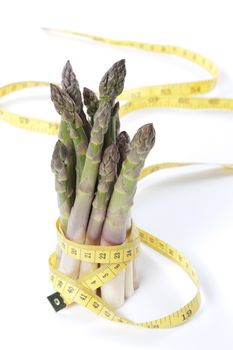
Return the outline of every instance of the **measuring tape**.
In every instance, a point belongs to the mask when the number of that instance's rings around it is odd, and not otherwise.
[[[76,280],[71,279],[57,270],[57,262],[56,253],[52,254],[49,259],[50,276],[54,289],[58,292],[49,299],[59,309],[69,304],[74,303],[83,305],[90,310],[106,319],[142,327],[155,328],[170,328],[181,324],[185,322],[196,313],[200,305],[200,292],[197,274],[188,259],[179,251],[161,240],[138,227],[132,221],[132,228],[129,236],[122,245],[109,247],[82,245],[69,240],[63,235],[58,218],[56,225],[59,245],[64,252],[76,259],[101,264],[98,269]],[[108,282],[127,266],[140,252],[140,241],[154,250],[170,259],[181,267],[190,277],[197,289],[196,294],[190,302],[175,312],[159,319],[140,323],[134,322],[122,316],[95,293],[96,289]],[[233,110],[233,99],[219,98],[207,98],[193,97],[193,95],[206,93],[213,89],[217,82],[219,71],[216,65],[208,59],[197,53],[176,46],[151,44],[122,40],[116,40],[70,31],[49,29],[45,28],[48,33],[61,33],[76,36],[81,36],[108,44],[131,47],[148,51],[176,55],[193,62],[208,71],[211,79],[200,81],[142,87],[126,90],[119,96],[119,100],[127,101],[120,109],[120,117],[135,110],[147,107],[171,107],[195,109],[201,108],[208,109],[222,109]],[[19,128],[51,135],[57,135],[59,127],[57,122],[28,117],[11,112],[4,108],[0,107],[0,120],[4,121]],[[33,87],[48,86],[49,82],[26,81],[9,84],[0,88],[0,98],[19,90]],[[152,165],[143,169],[140,178],[141,179],[156,171],[169,168],[199,164],[203,163],[164,163]],[[233,164],[216,164],[229,171],[233,171]]]

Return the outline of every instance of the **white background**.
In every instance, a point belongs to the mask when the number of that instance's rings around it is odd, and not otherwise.
[[[166,170],[153,175],[139,184],[133,210],[133,216],[137,224],[181,250],[191,260],[200,277],[203,302],[200,310],[195,317],[183,326],[167,330],[142,329],[118,324],[104,320],[79,306],[70,307],[56,314],[45,297],[53,292],[49,283],[47,259],[56,246],[55,223],[58,213],[53,175],[50,170],[50,161],[56,137],[24,131],[0,122],[1,179],[0,183],[1,243],[0,265],[1,269],[1,329],[0,346],[5,349],[74,349],[78,348],[113,349],[180,349],[230,349],[233,345],[232,260],[233,228],[233,172],[209,166]],[[163,55],[142,52],[133,49],[113,47],[83,39],[47,35],[39,27],[51,27],[74,30],[118,39],[129,39],[161,44],[174,44],[200,53],[214,60],[220,68],[221,73],[218,85],[209,95],[233,98],[233,26],[231,1],[173,1],[125,1],[12,1],[1,1],[0,31],[1,35],[0,78],[1,85],[16,81],[31,80],[60,81],[61,71],[68,58],[71,62],[81,85],[97,90],[99,81],[106,70],[118,59],[125,58],[127,66],[126,88],[146,85],[195,80],[208,78],[207,73],[182,59]],[[131,113],[122,120],[122,127],[132,136],[142,123],[153,122],[157,132],[157,143],[145,164],[170,161],[197,161],[215,163],[233,163],[233,120],[231,111],[193,111],[174,109],[151,109]],[[123,314],[138,321],[154,319],[173,311],[191,298],[195,291],[184,273],[164,258],[144,248],[140,259],[141,287],[121,310]],[[50,101],[48,87],[13,94],[1,101],[7,109],[26,115],[53,120],[59,119]]]

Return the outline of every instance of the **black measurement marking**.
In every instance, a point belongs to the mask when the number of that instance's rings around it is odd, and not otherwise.
[[[190,316],[191,318],[192,312],[192,310],[191,309],[187,310],[188,311],[184,314],[182,314],[183,321],[187,320]]]
[[[114,259],[119,259],[120,257],[120,252],[116,252],[115,254],[114,252]]]

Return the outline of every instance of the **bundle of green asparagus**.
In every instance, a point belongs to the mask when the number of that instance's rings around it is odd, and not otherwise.
[[[90,89],[84,88],[82,94],[74,72],[68,60],[63,70],[61,88],[51,83],[51,99],[61,119],[58,137],[52,156],[51,168],[55,176],[55,188],[57,193],[61,228],[67,238],[78,243],[96,245],[117,245],[123,243],[131,229],[131,210],[139,176],[147,156],[155,143],[155,131],[152,124],[147,124],[139,128],[131,141],[126,131],[120,131],[119,110],[119,103],[115,100],[123,91],[126,73],[125,60],[119,60],[104,75],[99,84],[99,97]],[[132,295],[139,284],[137,267],[135,261],[131,261],[126,268],[113,279],[101,287],[101,297],[113,307],[118,308],[123,304],[126,298]],[[80,261],[69,256],[62,252],[57,250],[58,267],[59,271],[75,279],[98,268],[97,264]]]

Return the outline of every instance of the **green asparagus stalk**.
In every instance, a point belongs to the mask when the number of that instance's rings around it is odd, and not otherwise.
[[[65,121],[69,128],[70,136],[73,141],[74,146],[75,150],[76,160],[76,168],[75,166],[76,174],[76,192],[77,192],[85,162],[86,157],[86,153],[88,142],[86,134],[84,130],[82,120],[77,113],[75,104],[68,94],[59,87],[53,84],[50,84],[51,90],[51,98],[57,111],[62,117],[63,120]]]
[[[73,205],[75,198],[75,190],[76,182],[75,165],[76,163],[74,145],[72,139],[71,140],[68,124],[62,119],[61,119],[59,127],[58,135],[58,139],[64,144],[67,150],[69,158],[67,169],[69,186],[74,189],[74,191],[71,197],[71,206]]]
[[[83,127],[85,131],[88,141],[90,137],[91,126],[87,119],[83,109],[83,105],[81,92],[80,90],[78,81],[70,63],[69,59],[63,68],[62,75],[62,87],[65,92],[69,95],[74,102],[76,106],[76,110],[78,114],[81,118],[83,123]]]
[[[119,102],[117,102],[112,109],[111,113],[111,117],[109,123],[108,130],[105,136],[105,147],[113,143],[116,143],[117,132],[116,131],[116,121],[117,117],[119,114]]]
[[[75,202],[72,208],[68,223],[67,236],[70,239],[83,244],[85,240],[85,234],[92,202],[94,196],[95,186],[98,174],[99,164],[101,160],[102,151],[104,136],[107,130],[108,121],[111,111],[111,106],[109,102],[107,102],[99,107],[91,133],[91,136],[86,155],[86,159],[80,182],[76,196]],[[64,254],[62,254],[59,270],[69,275],[74,278],[78,278],[79,272],[80,262]]]
[[[58,201],[58,205],[60,213],[60,221],[63,232],[66,232],[67,228],[68,220],[72,206],[72,195],[74,192],[74,188],[72,188],[69,179],[69,175],[68,170],[70,159],[66,146],[59,140],[55,144],[54,150],[52,156],[51,165],[51,169],[55,176],[55,189],[57,193]]]
[[[95,93],[91,90],[85,87],[84,86],[83,93],[84,103],[87,109],[87,113],[90,118],[91,127],[94,123],[94,116],[99,106],[99,102],[98,98]]]
[[[117,137],[117,146],[119,150],[120,156],[120,160],[118,163],[118,173],[119,175],[121,170],[122,166],[122,165],[126,158],[130,148],[130,138],[127,132],[126,131],[122,131]],[[127,264],[125,271],[125,298],[127,298],[133,295],[134,291],[134,274],[136,277],[136,272],[137,272],[135,263],[135,259],[132,263],[132,261]],[[126,230],[126,232],[130,232],[131,226],[131,211],[130,209],[128,216]],[[133,272],[133,268],[135,264],[135,275]]]
[[[107,208],[113,189],[117,174],[117,164],[119,160],[120,155],[117,146],[113,144],[107,147],[104,152],[103,157],[99,169],[99,180],[96,194],[92,204],[92,209],[88,225],[86,236],[85,244],[94,245],[99,245],[101,236],[101,233],[106,214]],[[82,262],[79,277],[86,273],[94,270],[97,268],[97,264],[94,264],[86,262]]]
[[[137,131],[130,144],[130,149],[124,162],[119,176],[114,187],[108,208],[107,213],[102,232],[101,239],[101,245],[109,245],[122,244],[127,236],[126,227],[130,209],[133,204],[133,199],[136,191],[137,183],[141,171],[144,165],[145,160],[155,141],[155,131],[152,124],[146,124]],[[101,287],[101,295],[105,301],[117,308],[121,306],[124,302],[125,271],[124,270],[111,281]]]
[[[120,113],[116,114],[116,135],[118,136],[120,132],[120,118],[119,114]]]
[[[108,122],[110,117],[112,105],[112,100],[122,92],[124,83],[125,71],[125,61],[121,60],[113,65],[104,76],[100,83],[101,102],[94,118],[94,124],[92,128],[90,140],[86,154],[86,159],[80,182],[76,196],[75,202],[72,208],[68,223],[67,232],[67,237],[70,239],[80,243],[84,243],[87,226],[95,190],[102,153],[104,138],[108,128]],[[62,254],[59,266],[59,270],[74,278],[78,278],[80,266],[80,261],[74,259],[64,254]]]
[[[119,176],[122,166],[122,165],[129,151],[130,143],[130,138],[127,132],[126,131],[122,131],[117,137],[116,140],[116,144],[118,148],[120,155],[120,159],[117,166],[118,167],[117,171]]]

